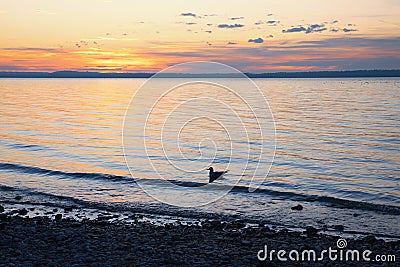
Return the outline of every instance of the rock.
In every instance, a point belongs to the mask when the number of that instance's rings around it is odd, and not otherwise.
[[[247,246],[252,244],[251,241],[246,240],[242,240],[241,243],[243,245]]]
[[[287,233],[290,231],[286,228],[282,228],[284,229],[281,229],[277,232],[282,233]]]
[[[55,208],[54,207],[53,212],[57,212],[58,210],[59,209]]]
[[[67,207],[65,207],[64,210],[66,212],[71,212],[73,209],[73,207],[69,206]]]
[[[238,219],[234,221],[229,223],[228,226],[232,228],[242,228],[246,226],[245,222],[243,221],[245,220]]]
[[[303,206],[299,204],[296,206],[290,208],[293,210],[297,210],[298,211],[303,210]]]
[[[202,227],[207,228],[212,228],[217,229],[221,227],[221,222],[220,222],[216,220],[207,220],[202,223]]]
[[[18,214],[23,216],[27,214],[28,212],[28,210],[24,208],[17,211]]]
[[[56,214],[55,216],[55,220],[61,220],[62,218],[62,214]]]
[[[18,195],[16,197],[15,195],[15,200],[21,200],[22,198],[22,196]]]
[[[269,232],[273,231],[270,227],[266,226],[262,226],[264,227],[260,227],[259,229],[264,232]]]
[[[227,235],[231,237],[237,237],[241,236],[241,233],[236,231],[232,232],[228,232]]]
[[[98,215],[97,220],[101,221],[108,220],[112,219],[112,216],[106,215]]]
[[[307,230],[303,232],[309,236],[317,235],[317,234],[319,230],[311,226],[307,226],[306,229]]]
[[[265,237],[272,237],[276,235],[278,233],[274,232],[263,232],[265,233],[261,233],[259,236],[264,238]]]
[[[4,212],[5,210],[3,206],[1,204],[0,206],[0,213]]]
[[[344,230],[344,226],[342,225],[334,225],[334,229],[339,231],[343,231]]]
[[[376,237],[372,235],[369,235],[367,236],[362,239],[363,241],[368,243],[371,244],[375,243],[377,241]]]
[[[33,208],[29,208],[30,211],[34,211],[36,209],[32,207]]]
[[[249,262],[250,261],[254,261],[255,259],[255,257],[250,255],[247,255],[243,257],[243,260]]]

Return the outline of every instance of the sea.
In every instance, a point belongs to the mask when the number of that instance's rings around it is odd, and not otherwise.
[[[153,80],[152,85],[160,89],[156,94],[146,89],[147,79],[75,78],[1,78],[0,83],[0,204],[11,204],[10,194],[23,196],[24,204],[41,204],[53,202],[78,203],[92,209],[132,210],[154,215],[191,218],[222,218],[229,216],[291,229],[300,229],[309,226],[343,234],[372,235],[400,239],[400,78],[329,78],[253,79],[255,92],[229,90],[229,84],[241,85],[239,80],[224,78],[215,78],[212,83],[193,82],[189,79],[169,78]],[[220,179],[208,185],[208,169],[211,165],[217,171],[229,171]]]

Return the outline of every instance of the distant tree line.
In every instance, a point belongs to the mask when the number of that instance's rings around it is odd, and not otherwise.
[[[288,72],[266,73],[262,73],[258,74],[254,73],[246,73],[247,76],[251,78],[344,78],[349,77],[347,78],[354,77],[400,77],[400,70],[355,70],[353,71],[321,71],[299,72]]]
[[[341,78],[374,77],[400,77],[400,70],[354,70],[350,71],[320,71],[298,72],[253,73],[246,73],[244,74],[251,78]],[[58,71],[56,72],[0,72],[0,78],[149,78],[156,73],[111,73],[89,72],[67,71]],[[233,73],[221,74],[217,73],[211,74],[190,74],[186,73],[182,74],[178,73],[164,73],[158,77],[171,78],[191,78],[202,77],[242,78],[241,74]]]

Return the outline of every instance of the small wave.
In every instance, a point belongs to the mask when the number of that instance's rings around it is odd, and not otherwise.
[[[19,172],[27,173],[32,174],[37,174],[49,176],[54,176],[74,178],[91,179],[102,179],[116,181],[125,181],[127,180],[134,181],[124,176],[113,175],[111,174],[95,173],[73,172],[66,172],[55,170],[51,170],[38,167],[21,165],[20,164],[6,163],[0,163],[0,169],[7,169]]]

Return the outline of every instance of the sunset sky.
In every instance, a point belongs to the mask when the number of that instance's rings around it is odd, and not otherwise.
[[[202,0],[153,0],[141,1],[119,0],[71,0],[67,1],[41,0],[0,0],[0,71],[53,71],[62,70],[136,72],[154,72],[174,64],[190,61],[207,60],[228,64],[242,71],[254,72],[277,71],[380,69],[400,69],[400,0],[358,0],[350,1],[284,0],[220,1]]]

